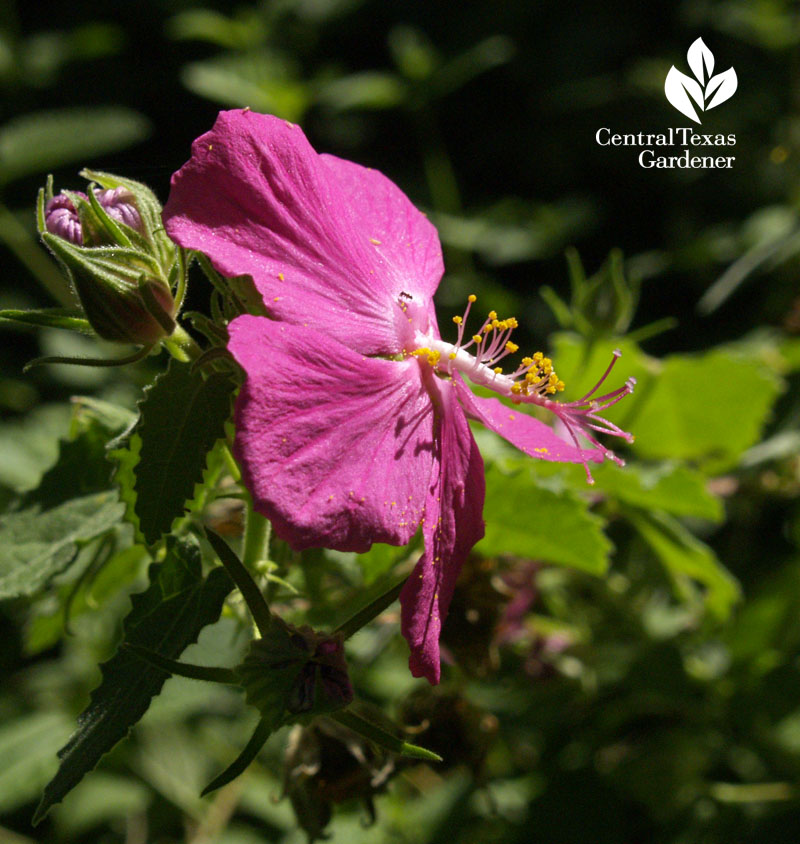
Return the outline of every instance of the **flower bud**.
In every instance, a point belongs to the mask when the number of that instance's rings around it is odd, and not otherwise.
[[[245,690],[247,702],[257,708],[265,718],[277,728],[280,724],[341,709],[352,703],[353,691],[344,657],[343,636],[319,634],[306,625],[296,628],[275,617],[267,635],[252,642],[244,662],[235,669]]]
[[[70,197],[62,192],[48,200],[44,208],[45,224],[47,231],[76,245],[83,245],[82,227],[75,207]]]
[[[91,183],[87,193],[66,191],[53,196],[52,178],[39,196],[38,215],[40,236],[45,244],[62,265],[93,329],[104,340],[151,346],[174,331],[175,304],[171,290],[186,272],[177,249],[163,232],[158,201],[145,185],[101,173],[84,170],[82,174],[101,186],[99,190]]]
[[[111,217],[137,231],[143,234],[143,227],[141,218],[135,203],[135,198],[132,192],[122,185],[115,188],[101,191],[96,194],[98,201]]]

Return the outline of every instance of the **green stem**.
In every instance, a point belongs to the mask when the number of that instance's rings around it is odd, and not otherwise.
[[[236,585],[239,589],[262,636],[267,636],[272,625],[272,616],[263,595],[247,569],[222,538],[209,528],[205,528],[207,538]]]
[[[407,580],[406,577],[388,591],[371,602],[335,629],[334,633],[340,633],[347,639],[375,618],[395,601],[399,596]]]
[[[426,761],[442,762],[442,757],[431,751],[405,741],[395,736],[351,711],[347,709],[328,715],[333,719],[381,747],[398,754]]]
[[[269,559],[269,545],[271,530],[271,525],[268,519],[254,510],[251,497],[247,499],[245,517],[244,543],[242,554],[242,562],[247,569],[257,569],[260,563]]]
[[[202,349],[186,331],[177,323],[171,335],[162,341],[164,346],[171,355],[181,362],[188,362],[197,359],[202,353]]]

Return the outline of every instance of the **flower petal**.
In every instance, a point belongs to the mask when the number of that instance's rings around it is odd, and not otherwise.
[[[204,252],[223,276],[251,275],[270,315],[278,319],[317,328],[364,354],[393,354],[402,350],[404,340],[398,336],[398,325],[406,323],[398,303],[399,293],[432,293],[443,271],[437,232],[394,184],[377,172],[315,152],[299,127],[271,116],[241,110],[221,112],[212,130],[194,141],[191,160],[173,176],[170,196],[163,213],[167,233],[182,246]]]
[[[458,378],[454,382],[458,397],[468,416],[489,428],[531,457],[551,461],[580,463],[593,462],[602,462],[604,458],[603,452],[595,448],[579,449],[559,437],[550,426],[526,413],[509,408],[496,399],[479,398]]]
[[[236,435],[234,452],[242,468],[244,481],[254,498],[256,509],[272,520],[277,534],[294,548],[323,547],[364,553],[374,541],[399,545],[407,543],[420,525],[433,463],[433,404],[421,381],[417,360],[399,361],[365,358],[316,330],[245,315],[231,322],[229,349],[248,375],[236,402]]]
[[[463,411],[457,402],[452,383],[432,378],[439,393],[439,411],[436,461],[426,501],[423,531],[425,550],[405,585],[400,597],[402,609],[402,631],[411,649],[409,665],[413,676],[424,676],[434,685],[440,680],[439,634],[448,611],[458,574],[471,549],[485,535],[482,514],[485,492],[483,462]]]

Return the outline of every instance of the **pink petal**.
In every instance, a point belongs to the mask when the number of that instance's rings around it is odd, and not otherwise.
[[[314,326],[364,354],[393,354],[402,350],[405,340],[399,332],[407,323],[397,301],[402,291],[419,300],[435,289],[443,269],[436,230],[394,184],[380,174],[330,156],[318,156],[299,127],[277,118],[244,110],[221,112],[213,129],[193,142],[191,160],[173,176],[170,196],[163,213],[167,233],[182,246],[204,252],[223,276],[251,275],[271,315],[280,320]],[[433,306],[427,300],[424,312],[432,318]]]
[[[454,383],[460,401],[469,417],[481,423],[497,433],[526,454],[532,457],[549,461],[583,463],[587,461],[602,462],[604,458],[603,454],[599,449],[591,448],[580,449],[559,437],[550,426],[522,411],[510,408],[495,399],[478,398],[460,379],[455,379]]]
[[[426,501],[423,531],[425,550],[401,593],[402,631],[411,649],[409,665],[413,676],[424,676],[434,685],[440,680],[439,634],[448,611],[458,574],[471,549],[485,535],[482,514],[485,491],[483,462],[451,383],[433,377],[434,387],[440,394],[436,462]]]
[[[417,530],[424,511],[426,492],[433,464],[433,405],[422,384],[418,362],[365,358],[327,336],[309,328],[278,323],[265,318],[244,315],[231,322],[229,349],[248,375],[236,402],[236,435],[234,451],[257,509],[272,520],[277,535],[296,549],[323,547],[364,553],[375,542],[405,545]]]

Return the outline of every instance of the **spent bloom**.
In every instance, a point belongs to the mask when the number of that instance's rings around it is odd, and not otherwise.
[[[456,317],[455,342],[441,338],[432,299],[444,270],[437,230],[392,182],[377,171],[313,150],[299,126],[246,110],[222,112],[212,130],[194,141],[191,160],[175,174],[164,216],[167,232],[179,245],[205,253],[223,276],[251,275],[270,317],[243,315],[229,323],[229,350],[247,375],[237,400],[235,452],[257,509],[272,520],[276,533],[297,550],[316,546],[363,553],[375,542],[405,545],[421,527],[425,548],[401,595],[403,633],[411,647],[411,673],[439,682],[439,635],[462,563],[483,534],[484,470],[467,418],[479,421],[534,458],[584,464],[617,458],[594,437],[599,432],[631,439],[600,413],[632,390],[632,381],[606,395],[596,395],[617,356],[593,390],[575,402],[556,401],[563,386],[550,360],[539,352],[504,370],[498,362],[519,350],[510,338],[517,321],[491,312],[477,330],[466,330],[475,297],[471,295],[463,317]],[[550,411],[560,420],[566,439],[520,408],[528,403]],[[463,377],[521,406],[510,408],[496,399],[475,397]]]

